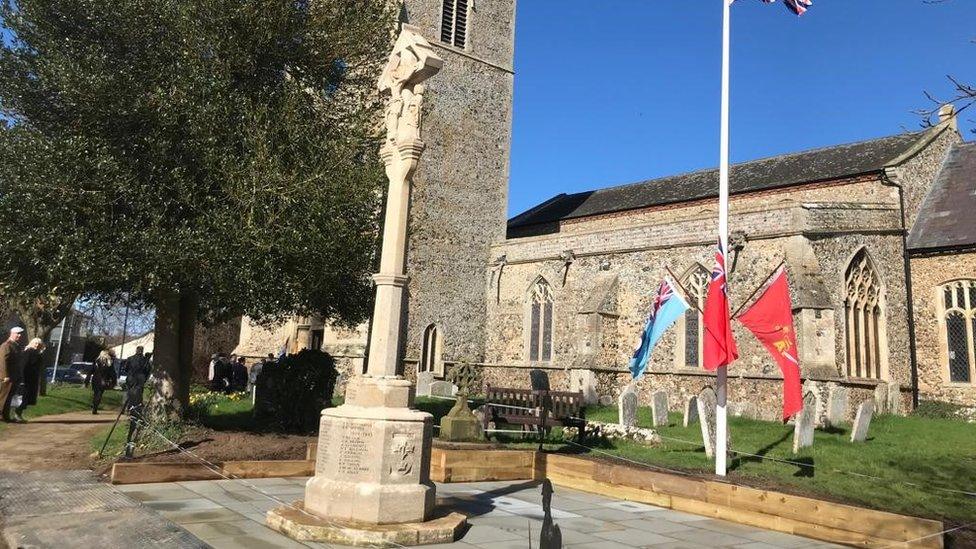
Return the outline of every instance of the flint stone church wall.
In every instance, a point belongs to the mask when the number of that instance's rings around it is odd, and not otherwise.
[[[424,329],[436,323],[443,338],[443,360],[480,362],[484,357],[485,323],[485,266],[489,261],[490,243],[503,240],[506,222],[512,99],[515,6],[513,0],[482,2],[471,12],[466,50],[440,43],[441,0],[406,0],[406,22],[418,26],[445,62],[443,70],[427,82],[423,135],[427,147],[415,176],[410,217],[407,265],[409,299],[405,357],[415,362],[420,356]]]
[[[976,278],[976,250],[966,252],[912,258],[912,270],[914,293],[914,310],[916,322],[917,353],[920,391],[925,399],[949,402],[967,406],[976,406],[976,382],[967,384],[949,382],[944,326],[939,319],[939,300],[943,299],[941,285],[952,280]]]

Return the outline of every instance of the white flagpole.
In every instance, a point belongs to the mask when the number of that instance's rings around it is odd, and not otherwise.
[[[723,41],[722,64],[721,102],[720,165],[719,214],[719,239],[724,257],[726,288],[729,288],[728,257],[728,219],[729,197],[729,136],[730,104],[729,96],[730,66],[730,8],[732,0],[721,0],[723,4]],[[727,469],[727,366],[718,367],[716,385],[716,420],[715,475],[725,476]]]

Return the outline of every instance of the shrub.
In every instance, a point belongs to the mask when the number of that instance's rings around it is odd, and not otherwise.
[[[334,360],[329,354],[316,350],[307,349],[283,358],[276,363],[264,366],[258,378],[256,406],[254,412],[256,420],[274,430],[293,433],[307,433],[317,431],[321,410],[331,405],[331,400],[338,375]]]

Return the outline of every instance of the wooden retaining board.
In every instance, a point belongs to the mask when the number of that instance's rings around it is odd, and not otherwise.
[[[432,448],[430,474],[432,480],[439,482],[465,482],[533,479],[536,466],[534,453],[516,450],[460,450]]]
[[[227,477],[247,478],[298,477],[314,475],[314,462],[302,460],[289,461],[276,460],[274,461],[232,461],[216,464],[217,470],[204,464],[171,462],[130,462],[112,464],[111,479],[112,484],[131,484],[223,479]]]

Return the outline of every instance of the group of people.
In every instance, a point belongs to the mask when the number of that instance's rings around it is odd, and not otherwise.
[[[137,380],[140,392],[151,371],[151,354],[145,354],[143,346],[137,346],[135,354],[127,358],[120,364],[118,373],[115,368],[115,358],[112,352],[108,350],[102,350],[86,376],[85,385],[90,386],[93,392],[92,399],[92,414],[97,414],[99,409],[104,391],[115,387],[119,378],[119,373],[126,375],[126,384],[127,398],[129,398],[128,389]]]
[[[23,415],[27,407],[36,404],[40,389],[43,364],[42,355],[45,349],[45,343],[39,338],[33,338],[23,349],[19,343],[25,336],[25,330],[19,326],[10,329],[8,337],[0,346],[0,403],[2,403],[2,421],[7,422],[25,422]]]
[[[212,391],[228,394],[247,390],[249,378],[248,371],[244,358],[233,355],[228,356],[222,353],[213,354],[209,364],[208,381]]]
[[[226,394],[245,391],[250,392],[257,382],[257,378],[265,365],[275,362],[274,355],[269,353],[265,360],[253,364],[249,369],[246,365],[245,358],[234,355],[227,356],[223,353],[214,353],[209,364],[208,379],[210,390],[216,392],[222,392]]]

